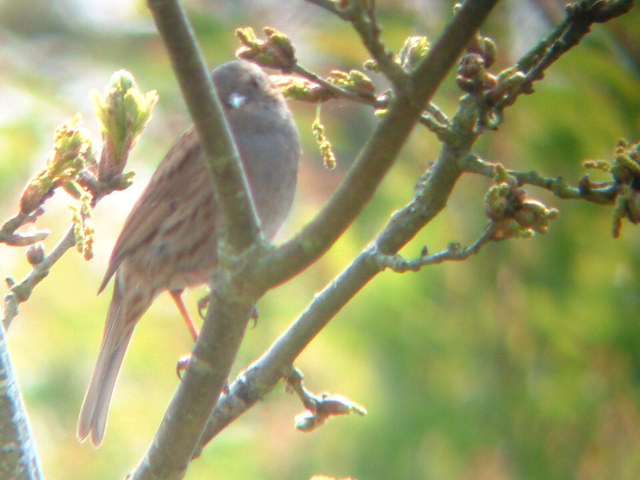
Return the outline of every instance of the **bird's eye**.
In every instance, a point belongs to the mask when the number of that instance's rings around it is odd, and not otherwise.
[[[257,89],[258,88],[260,87],[260,82],[258,78],[254,77],[252,77],[250,81],[252,87]]]
[[[228,99],[228,103],[229,107],[233,109],[237,109],[241,107],[245,104],[247,100],[246,96],[237,92],[234,92],[229,95]]]

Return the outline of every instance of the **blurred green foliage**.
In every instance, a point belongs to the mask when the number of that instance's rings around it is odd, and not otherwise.
[[[292,417],[303,407],[279,388],[222,434],[191,467],[187,479],[301,479],[319,473],[364,479],[631,480],[640,476],[640,233],[626,223],[618,240],[611,239],[611,208],[579,202],[564,202],[529,187],[529,193],[562,210],[547,236],[492,244],[466,262],[438,265],[415,274],[383,273],[346,307],[298,360],[310,389],[338,392],[367,407],[369,416],[335,419],[310,435],[295,432]],[[190,338],[168,297],[159,298],[138,327],[115,394],[105,444],[97,452],[75,440],[75,421],[100,340],[109,295],[94,297],[112,245],[132,201],[173,139],[189,123],[175,79],[144,3],[70,0],[20,2],[0,1],[0,148],[0,218],[6,219],[16,211],[19,193],[30,176],[43,166],[54,127],[79,111],[98,140],[98,125],[91,112],[90,89],[103,89],[113,72],[123,67],[133,73],[143,90],[157,89],[161,100],[128,165],[139,171],[133,188],[107,197],[96,209],[96,259],[88,263],[71,250],[37,289],[9,331],[10,344],[48,479],[119,479],[143,455],[176,385],[175,360],[190,349]],[[609,158],[618,137],[640,138],[640,16],[635,8],[627,17],[596,27],[586,41],[554,66],[535,91],[507,111],[504,125],[478,142],[477,154],[511,168],[579,180],[585,158]],[[414,183],[438,152],[437,139],[422,128],[416,130],[380,191],[362,215],[324,259],[262,300],[258,327],[249,331],[237,365],[239,370],[261,353],[323,286],[352,260],[395,210],[411,199]],[[333,68],[358,68],[367,57],[354,32],[329,14],[303,2],[212,2],[186,1],[209,63],[214,66],[234,57],[234,28],[273,26],[291,36],[303,65],[325,75]],[[376,122],[368,108],[340,101],[323,105],[321,118],[338,157],[338,169],[325,171],[310,133],[316,106],[293,105],[304,144],[304,162],[296,208],[282,236],[292,233],[309,219],[331,192]],[[435,252],[454,240],[469,244],[481,233],[485,220],[481,201],[490,181],[477,177],[462,178],[445,211],[402,252],[415,257],[425,244]],[[531,2],[504,2],[482,31],[494,37],[499,47],[497,68],[506,67],[552,27]],[[425,34],[434,41],[449,16],[448,3],[399,1],[379,2],[384,39],[396,50],[410,34]],[[38,226],[54,232],[44,245],[49,251],[67,228],[69,216],[63,195],[56,196]],[[0,246],[0,273],[19,278],[29,270],[22,251]],[[435,101],[451,115],[459,94],[452,80],[443,86]],[[204,292],[189,294],[190,306]]]

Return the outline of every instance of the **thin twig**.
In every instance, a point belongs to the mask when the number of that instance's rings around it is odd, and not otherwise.
[[[381,39],[381,28],[376,20],[374,0],[349,2],[344,9],[337,7],[336,3],[328,0],[304,0],[310,3],[317,5],[350,22],[360,37],[362,42],[378,65],[380,70],[391,82],[395,90],[406,90],[409,86],[409,76],[399,64],[395,62],[393,53],[386,48]]]
[[[375,245],[369,248],[369,253],[372,261],[377,262],[381,270],[388,268],[397,273],[416,272],[427,266],[438,264],[448,261],[462,261],[478,253],[483,246],[492,241],[496,230],[494,223],[490,222],[481,236],[471,245],[465,248],[458,243],[453,243],[449,244],[448,248],[440,252],[422,255],[412,260],[408,260],[397,254],[393,255],[387,255],[377,251]]]
[[[350,8],[345,11],[348,19],[360,36],[362,42],[369,52],[381,71],[391,82],[395,91],[398,92],[406,91],[411,88],[409,76],[405,70],[395,61],[394,54],[389,50],[385,46],[381,39],[381,28],[376,19],[375,10],[375,1],[369,0],[365,2],[355,1],[350,3]]]
[[[381,110],[387,108],[392,103],[393,93],[389,91],[376,96],[365,96],[341,87],[330,82],[323,77],[297,63],[292,70],[292,72],[319,85],[332,94],[334,98],[343,98],[363,104],[372,106],[375,110]],[[439,139],[443,140],[451,133],[449,129],[449,120],[445,114],[433,102],[428,102],[425,108],[425,113],[421,114],[419,118],[419,122],[437,135]]]
[[[619,188],[612,182],[607,182],[600,184],[590,182],[587,176],[583,177],[579,186],[571,186],[563,177],[546,177],[535,171],[522,172],[514,170],[506,170],[508,174],[514,177],[519,185],[532,185],[549,191],[559,198],[564,199],[586,200],[596,204],[610,205],[614,203]],[[496,169],[502,165],[488,162],[475,155],[469,155],[464,159],[465,171],[482,175],[489,178],[493,178],[496,173]]]
[[[19,212],[13,217],[6,221],[0,228],[0,243],[4,243],[10,246],[26,246],[37,242],[43,240],[48,236],[49,232],[44,231],[25,234],[15,233],[19,228],[26,224],[35,222],[42,210],[36,210],[36,213],[32,214],[27,214]]]
[[[396,212],[373,242],[372,247],[366,249],[342,272],[318,294],[298,318],[269,348],[263,355],[238,376],[230,386],[227,394],[221,397],[206,428],[195,457],[203,447],[229,424],[265,396],[290,369],[296,358],[340,310],[374,277],[383,270],[378,262],[372,259],[370,248],[383,255],[393,256],[444,208],[459,176],[462,172],[462,159],[471,147],[476,136],[474,132],[475,118],[466,111],[474,107],[466,100],[452,120],[452,126],[459,134],[444,144],[438,159],[421,180],[416,190],[415,196],[408,205]],[[480,248],[481,240],[469,248]]]
[[[352,91],[346,89],[332,83],[323,77],[304,67],[298,63],[292,68],[292,72],[300,76],[320,85],[336,97],[341,97],[360,103],[370,105],[376,108],[383,108],[385,105],[378,98],[371,96],[364,96]]]
[[[74,227],[70,227],[65,235],[48,255],[41,262],[34,266],[32,270],[23,281],[11,287],[11,292],[5,295],[4,300],[4,308],[2,322],[4,328],[8,330],[12,321],[18,313],[18,305],[29,298],[34,288],[48,275],[51,268],[64,254],[66,251],[75,246]]]
[[[320,394],[314,394],[304,386],[304,378],[301,372],[297,368],[293,367],[289,373],[284,378],[288,392],[295,393],[300,399],[306,410],[300,414],[296,415],[295,425],[298,430],[306,432],[314,431],[325,423],[326,420],[334,416],[346,415],[354,413],[361,416],[365,416],[367,412],[365,408],[359,405],[343,396],[324,392]]]
[[[41,261],[34,265],[31,272],[20,282],[16,284],[12,279],[7,279],[11,291],[4,296],[4,304],[1,321],[5,329],[9,328],[13,320],[19,313],[19,305],[29,299],[35,287],[47,277],[54,264],[59,261],[66,252],[77,244],[73,225],[48,255]],[[114,191],[123,189],[129,186],[126,180],[127,174],[117,174],[103,182],[99,181],[95,176],[85,170],[79,173],[78,183],[87,188],[92,196],[92,206],[95,207],[100,200]],[[19,213],[3,225],[2,229],[11,232],[26,223],[34,221],[45,210],[41,207],[33,214],[29,215]],[[37,232],[28,236],[21,235],[34,241],[23,244],[29,245],[45,239],[49,232]],[[18,234],[9,232],[6,236],[15,238]]]
[[[410,93],[399,92],[341,184],[317,216],[295,237],[278,248],[264,263],[258,274],[266,285],[277,284],[291,277],[308,266],[327,250],[356,217],[375,193],[378,186],[392,165],[423,110],[470,39],[496,4],[498,0],[479,0],[465,3],[439,39],[435,42],[425,58],[420,62],[412,73],[413,88]]]
[[[495,105],[498,111],[513,104],[518,96],[531,91],[533,83],[543,78],[546,70],[572,48],[579,44],[589,32],[593,24],[612,19],[629,11],[633,4],[633,0],[610,0],[606,1],[594,1],[578,2],[567,6],[567,17],[554,28],[552,32],[519,60],[516,65],[517,69],[526,74],[526,80],[516,89]],[[598,16],[602,10],[607,8],[611,9],[611,15],[606,20]]]

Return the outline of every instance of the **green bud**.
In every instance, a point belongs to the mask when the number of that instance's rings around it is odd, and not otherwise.
[[[413,70],[422,59],[428,54],[431,45],[426,36],[411,36],[406,39],[402,48],[399,54],[398,63],[404,68],[409,71]]]
[[[103,155],[100,166],[99,180],[104,180],[116,174],[121,173],[124,168],[129,152],[133,147],[151,117],[151,112],[158,99],[157,93],[153,91],[143,93],[138,87],[132,74],[124,70],[119,70],[112,75],[109,85],[103,93],[93,92],[92,97],[95,112],[101,127],[103,142],[107,155]]]

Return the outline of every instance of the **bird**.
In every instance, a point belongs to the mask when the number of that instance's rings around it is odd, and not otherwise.
[[[160,293],[168,290],[189,325],[189,319],[180,294],[185,288],[207,283],[218,266],[217,243],[223,229],[221,212],[215,200],[215,192],[196,128],[192,125],[174,143],[153,174],[148,184],[130,212],[116,242],[98,293],[102,292],[114,276],[114,286],[97,361],[79,415],[76,437],[82,442],[90,436],[95,447],[100,446],[105,436],[108,412],[114,388],[136,324]],[[272,240],[286,218],[292,205],[296,187],[298,166],[301,148],[297,128],[286,102],[280,91],[257,65],[242,59],[222,64],[211,73],[212,79],[238,149],[264,237]],[[198,333],[191,321],[190,330],[194,338]]]

